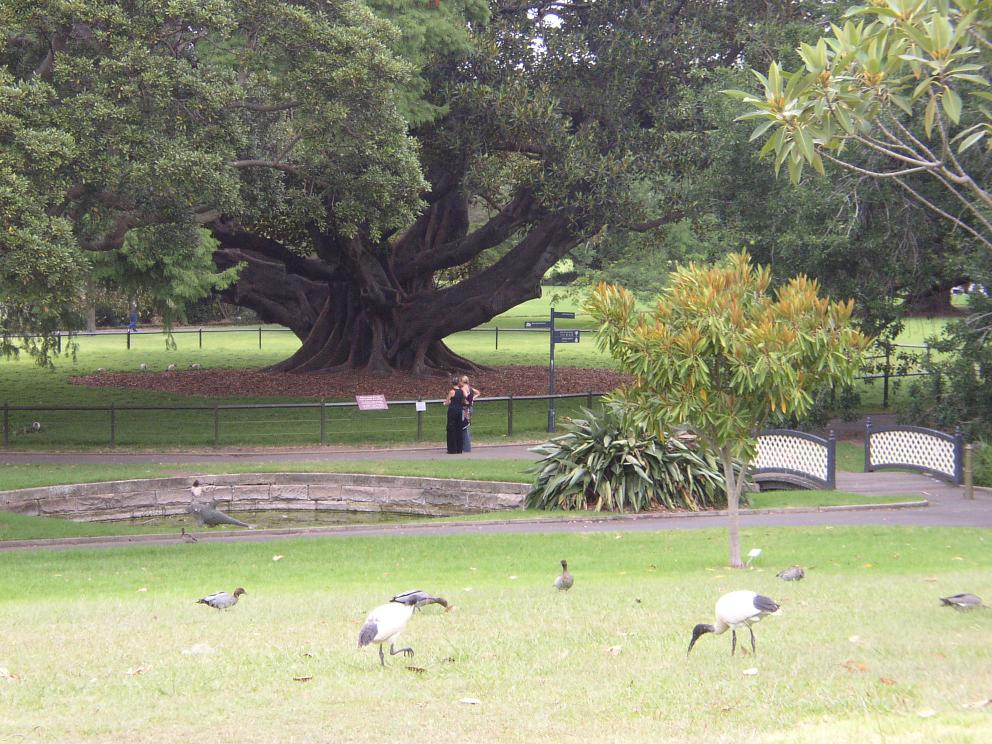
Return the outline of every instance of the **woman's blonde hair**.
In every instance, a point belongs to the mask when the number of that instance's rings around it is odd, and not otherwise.
[[[459,382],[463,384],[469,384],[469,377],[466,375],[462,375],[459,381]]]

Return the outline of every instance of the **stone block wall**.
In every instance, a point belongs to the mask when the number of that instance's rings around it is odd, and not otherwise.
[[[204,489],[201,501],[216,500],[222,511],[291,510],[377,511],[436,516],[444,516],[520,508],[528,488],[526,484],[412,477],[326,473],[270,473],[214,476],[200,479]],[[80,521],[100,521],[184,514],[192,499],[189,489],[194,478],[183,477],[109,482],[0,491],[0,511],[73,519]]]

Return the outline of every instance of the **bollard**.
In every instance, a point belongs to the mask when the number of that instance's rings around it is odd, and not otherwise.
[[[131,333],[130,329],[129,329],[126,334],[126,347],[129,351],[131,348]]]
[[[973,465],[973,451],[974,445],[970,443],[964,446],[964,498],[968,500],[974,500]]]
[[[199,348],[202,349],[203,347],[203,331],[202,327],[201,327],[198,332],[199,338]]]
[[[499,329],[497,325],[495,328],[495,350],[499,351],[498,350],[499,348]]]

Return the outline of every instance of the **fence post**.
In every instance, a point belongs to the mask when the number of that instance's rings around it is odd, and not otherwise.
[[[962,485],[963,481],[963,437],[960,426],[955,427],[954,440],[955,466],[955,485]]]
[[[129,328],[126,334],[126,347],[129,351],[131,348],[131,332]]]
[[[418,405],[416,413],[417,413],[417,428],[416,441],[420,442],[423,438],[423,411],[420,410]],[[418,404],[422,400],[418,398]]]
[[[968,500],[974,500],[973,467],[973,444],[970,443],[964,446],[964,498]]]
[[[262,329],[260,326],[258,329],[258,341],[259,349],[262,349]]]
[[[495,349],[498,350],[499,348],[499,329],[497,325],[495,328]]]
[[[507,437],[512,436],[513,432],[513,396],[511,392],[507,399]]]
[[[891,345],[888,341],[884,343],[885,355],[885,361],[883,371],[883,409],[887,409],[889,400],[889,389],[890,361]]]
[[[865,439],[865,453],[864,472],[872,472],[871,459],[871,418],[870,416],[866,418]]]
[[[219,446],[219,407],[215,404],[213,411],[213,427],[214,429],[213,444],[214,448]]]
[[[62,353],[62,336],[61,331],[57,332],[57,353],[60,354]]]
[[[5,401],[3,408],[3,422],[2,443],[4,448],[9,448],[9,403]]]
[[[323,397],[320,401],[320,409],[319,407],[320,415],[319,417],[320,421],[320,445],[323,446],[326,442],[326,406]]]
[[[836,438],[834,430],[830,430],[827,442],[827,461],[826,465],[827,471],[827,490],[834,490],[836,487]]]
[[[588,391],[587,393],[587,397],[586,401],[587,405],[586,407],[591,411],[592,407],[593,392],[592,391]]]
[[[203,347],[203,331],[202,327],[200,327],[198,332],[199,342],[199,348],[202,349]]]
[[[110,409],[110,447],[116,447],[116,405],[112,401]]]

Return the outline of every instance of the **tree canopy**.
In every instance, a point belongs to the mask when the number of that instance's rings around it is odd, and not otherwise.
[[[992,194],[988,189],[989,155],[992,151],[992,116],[984,102],[991,98],[986,70],[992,58],[992,6],[984,0],[880,0],[848,9],[844,26],[832,25],[832,34],[797,49],[805,67],[789,72],[773,61],[766,75],[756,71],[763,92],[759,95],[739,90],[729,91],[752,109],[740,118],[758,122],[751,139],[770,134],[760,152],[773,157],[776,174],[784,163],[793,181],[799,181],[805,163],[823,174],[825,161],[873,178],[890,180],[936,213],[992,250]],[[911,177],[922,174],[950,194],[950,204],[940,202],[918,186]],[[855,163],[850,156],[851,151],[874,154],[874,164]]]
[[[758,432],[773,413],[803,416],[813,404],[813,393],[824,386],[849,384],[859,367],[860,357],[870,340],[851,325],[853,302],[834,302],[819,296],[819,284],[802,275],[791,279],[772,294],[770,270],[754,266],[746,253],[731,254],[723,265],[710,267],[692,264],[678,267],[649,313],[637,312],[633,296],[622,287],[599,284],[589,297],[587,308],[599,324],[597,341],[635,380],[612,395],[610,399],[623,403],[635,421],[664,438],[680,427],[687,426],[720,455],[724,470],[730,517],[730,562],[741,567],[737,514],[744,479],[735,476],[734,459],[749,463],[755,456]]]
[[[21,160],[8,166],[11,180],[21,179],[21,195],[3,216],[45,244],[42,250],[26,249],[36,263],[46,250],[61,259],[67,282],[82,271],[91,252],[149,248],[146,238],[165,228],[188,252],[175,266],[201,268],[208,252],[216,267],[209,281],[222,286],[236,267],[239,278],[224,291],[228,298],[296,331],[304,345],[279,368],[300,371],[355,367],[420,371],[469,365],[446,349],[440,340],[536,295],[544,272],[577,245],[609,230],[648,231],[667,219],[646,196],[670,166],[657,147],[664,133],[687,125],[677,92],[702,71],[738,61],[757,25],[772,26],[808,13],[799,3],[746,1],[733,6],[699,0],[660,2],[538,2],[465,0],[437,3],[313,1],[305,2],[113,3],[16,0],[2,7],[5,136]],[[10,306],[51,309],[63,307],[54,295],[37,296],[10,274],[1,289]],[[25,266],[4,243],[10,273]],[[6,333],[17,329],[12,310],[3,317]],[[175,273],[159,272],[160,281],[176,281]]]

